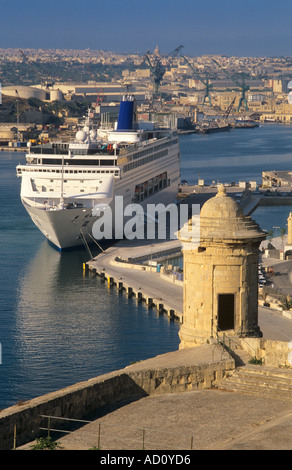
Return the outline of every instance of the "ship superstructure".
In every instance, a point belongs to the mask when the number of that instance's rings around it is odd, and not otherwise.
[[[132,97],[124,96],[121,102],[118,121],[115,129],[103,128],[93,129],[89,116],[83,128],[76,133],[75,140],[71,142],[57,142],[29,148],[26,158],[26,164],[17,166],[17,176],[22,178],[21,187],[21,201],[35,224],[53,245],[60,249],[73,247],[82,244],[85,238],[90,242],[92,238],[92,227],[95,220],[94,209],[97,205],[103,204],[111,207],[114,218],[115,208],[115,196],[122,196],[124,207],[134,202],[144,206],[148,203],[161,203],[167,205],[175,200],[180,179],[179,141],[176,129],[156,123],[135,121],[135,105]]]

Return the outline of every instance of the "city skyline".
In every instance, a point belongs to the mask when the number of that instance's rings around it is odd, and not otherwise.
[[[0,34],[0,44],[2,48],[81,49],[105,50],[126,53],[144,53],[148,50],[153,51],[158,44],[161,54],[169,54],[179,45],[184,45],[184,54],[191,56],[198,56],[206,54],[223,54],[231,56],[261,57],[290,56],[292,35],[290,21],[292,10],[292,3],[288,0],[281,0],[276,4],[270,0],[245,1],[244,6],[240,3],[229,0],[211,0],[207,3],[189,0],[183,0],[178,4],[173,0],[150,0],[146,3],[139,3],[132,0],[109,0],[105,2],[85,0],[81,3],[75,0],[51,1],[48,5],[32,0],[23,3],[18,0],[12,3],[7,0],[2,1],[2,18]]]

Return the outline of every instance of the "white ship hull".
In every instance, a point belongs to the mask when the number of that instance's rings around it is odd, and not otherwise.
[[[86,222],[85,216],[89,216],[92,210],[86,209],[88,210],[79,209],[52,211],[41,210],[35,207],[29,206],[24,202],[24,206],[32,220],[38,228],[48,240],[50,242],[59,250],[70,248],[77,246],[83,243],[81,229],[82,225]],[[89,231],[91,233],[93,221],[91,223],[87,228],[86,232]],[[78,223],[74,221],[78,215],[79,217]]]
[[[113,131],[108,133],[108,145],[106,152],[98,140],[94,145],[91,140],[72,143],[67,148],[63,145],[32,149],[26,158],[27,164],[17,166],[17,175],[22,178],[21,191],[21,198],[24,206],[34,223],[49,241],[60,250],[74,247],[79,245],[102,239],[94,237],[92,230],[95,222],[98,218],[94,209],[98,203],[110,208],[113,220],[111,237],[106,234],[107,239],[121,239],[121,226],[117,238],[115,223],[116,197],[122,197],[124,207],[117,210],[121,222],[121,212],[131,204],[138,204],[145,210],[147,204],[160,204],[166,206],[176,200],[180,178],[179,142],[176,132],[154,127],[150,130],[126,131]],[[85,132],[76,133],[83,139]]]
[[[68,210],[42,210],[36,207],[30,206],[23,201],[24,206],[33,221],[38,228],[48,240],[52,244],[59,250],[69,249],[84,244],[84,237],[87,243],[93,243],[94,239],[92,231],[93,224],[98,218],[92,215],[92,209],[76,208]],[[177,190],[176,186],[173,188],[167,188],[159,193],[159,200],[156,195],[150,198],[141,205],[145,210],[146,215],[146,204],[161,204],[165,206],[175,201]],[[121,233],[120,228],[116,231],[115,222],[115,208],[113,202],[109,206],[112,212],[112,239],[116,239],[115,234]],[[124,217],[124,223],[128,220]],[[125,232],[123,236],[128,236]],[[103,241],[96,239],[97,242]]]
[[[24,206],[34,223],[43,234],[57,249],[61,250],[70,248],[84,244],[84,236],[88,243],[92,243],[92,227],[97,218],[93,216],[92,210],[94,205],[98,203],[108,203],[108,198],[99,198],[92,200],[84,200],[85,203],[82,208],[59,209],[60,198],[55,199],[55,210],[44,205],[45,197],[33,199],[26,196],[25,182],[23,182],[21,197]],[[114,181],[112,202],[109,203],[113,216],[113,239],[115,234],[115,228],[114,224],[115,216],[115,196],[123,196],[124,207],[134,202],[136,184],[163,172],[167,164],[167,170],[169,185],[157,193],[141,202],[137,202],[144,208],[149,204],[161,204],[166,206],[176,200],[177,193],[180,180],[180,173],[178,153],[178,149],[176,147],[167,158],[167,162],[164,158],[153,166],[151,163],[132,171],[127,172],[124,176]],[[78,199],[79,203],[83,199]]]

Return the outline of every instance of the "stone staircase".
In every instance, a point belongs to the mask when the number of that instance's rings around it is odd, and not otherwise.
[[[259,396],[264,396],[265,398],[269,398],[292,401],[292,369],[285,369],[261,365],[246,364],[236,368],[233,374],[221,380],[217,388],[221,390]]]

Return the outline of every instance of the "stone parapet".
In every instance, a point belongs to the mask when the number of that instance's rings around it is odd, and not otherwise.
[[[242,348],[248,352],[251,356],[257,359],[262,361],[264,365],[282,368],[288,368],[292,369],[292,364],[291,359],[289,362],[289,352],[291,354],[290,343],[282,341],[269,340],[264,338],[245,338],[241,340],[241,344]]]
[[[169,353],[129,366],[124,369],[100,376],[42,396],[0,411],[0,450],[7,450],[12,449],[14,432],[16,429],[16,445],[19,446],[32,441],[40,435],[41,415],[55,416],[74,419],[82,419],[106,405],[110,405],[125,400],[135,400],[147,395],[167,393],[176,393],[199,389],[210,388],[217,385],[218,381],[235,369],[234,360],[218,346],[208,345],[188,350]]]

